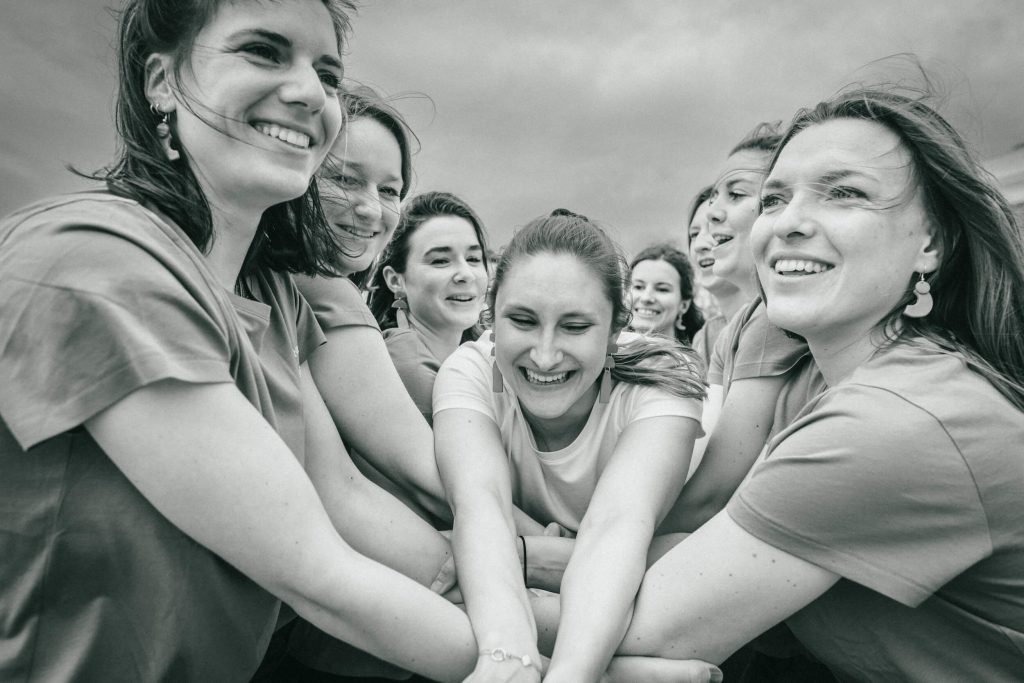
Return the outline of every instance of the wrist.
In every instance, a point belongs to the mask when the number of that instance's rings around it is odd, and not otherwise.
[[[479,651],[478,658],[487,658],[495,662],[510,662],[528,669],[532,669],[539,673],[543,673],[542,667],[539,656],[535,652],[533,655],[529,654],[518,654],[507,649],[499,647],[497,648],[486,648]]]

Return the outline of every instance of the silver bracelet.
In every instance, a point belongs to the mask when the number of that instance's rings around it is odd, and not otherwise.
[[[539,663],[534,661],[529,655],[520,655],[514,654],[502,648],[495,648],[493,649],[484,649],[479,652],[479,656],[487,656],[494,661],[501,662],[508,660],[513,660],[518,661],[524,668],[533,668],[542,673]]]

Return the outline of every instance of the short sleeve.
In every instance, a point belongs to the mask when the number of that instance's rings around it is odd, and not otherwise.
[[[297,287],[310,306],[321,328],[327,330],[340,327],[357,326],[365,326],[379,330],[379,325],[372,315],[355,284],[346,277],[327,278],[296,275],[294,279]]]
[[[415,330],[390,328],[384,332],[384,338],[390,356],[407,391],[420,411],[428,421],[432,422],[432,394],[440,364],[424,345]]]
[[[309,356],[320,346],[326,343],[326,338],[312,309],[293,283],[294,303],[295,311],[298,356],[300,365],[306,362]]]
[[[229,342],[225,326],[219,323],[216,305],[210,300],[199,301],[193,293],[210,289],[195,276],[184,257],[179,263],[167,258],[176,248],[151,235],[152,244],[140,244],[101,228],[45,225],[33,227],[34,233],[6,245],[0,258],[0,387],[0,414],[23,449],[77,426],[135,390],[158,380],[172,378],[191,383],[231,382]]]
[[[879,388],[855,385],[833,388],[817,399],[815,406],[771,442],[767,458],[759,463],[726,508],[736,523],[763,541],[913,608],[947,582],[993,551],[985,513],[969,468],[941,424],[931,414],[895,394]]]
[[[623,406],[624,412],[622,424],[627,425],[636,421],[652,417],[683,417],[693,419],[699,424],[701,420],[703,408],[703,403],[700,399],[679,397],[658,387],[633,385],[623,385],[624,397]],[[702,429],[698,434],[698,439],[703,433]]]
[[[443,410],[454,408],[462,408],[476,411],[488,416],[497,423],[497,416],[491,395],[492,391],[492,378],[489,335],[485,335],[486,339],[465,343],[449,356],[441,366],[434,384],[433,399],[433,412],[435,416]]]
[[[792,369],[808,352],[806,343],[787,334],[768,320],[765,306],[758,298],[737,313],[720,333],[714,347],[709,365],[708,377],[709,383],[722,385],[727,390],[731,383],[739,380],[783,375]]]

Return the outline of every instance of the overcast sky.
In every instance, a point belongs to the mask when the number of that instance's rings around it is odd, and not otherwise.
[[[420,139],[414,191],[444,189],[462,196],[479,210],[497,246],[530,218],[561,205],[602,221],[631,253],[654,241],[678,236],[688,203],[730,146],[761,119],[788,119],[798,107],[814,104],[852,81],[913,76],[906,59],[868,64],[894,53],[915,53],[948,94],[944,112],[986,158],[1024,142],[1024,3],[1015,0],[811,1],[742,2],[642,0],[363,0],[346,59],[347,75],[393,95],[420,93],[396,100]],[[0,28],[0,88],[3,130],[0,136],[0,214],[35,198],[84,185],[62,169],[67,162],[91,170],[109,161],[113,151],[111,113],[116,71],[110,47],[115,25],[105,8],[117,0],[4,0]]]

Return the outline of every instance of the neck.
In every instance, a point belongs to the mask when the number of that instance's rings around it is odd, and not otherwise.
[[[234,290],[246,255],[255,236],[263,211],[257,211],[225,210],[211,202],[213,234],[210,250],[206,256],[208,264],[223,287],[229,290]]]
[[[858,367],[872,357],[881,344],[880,333],[874,329],[870,329],[865,332],[854,334],[807,337],[808,344],[815,362],[829,386],[835,386],[847,378]]]
[[[464,330],[450,328],[436,329],[412,315],[411,310],[408,315],[410,324],[419,334],[424,343],[437,360],[443,362],[460,344]]]
[[[731,319],[736,312],[745,304],[752,300],[754,296],[754,291],[748,292],[743,289],[730,284],[730,287],[724,292],[711,292],[712,295],[721,312],[726,319]]]
[[[554,418],[539,418],[532,415],[520,405],[538,447],[543,451],[547,452],[560,450],[573,442],[583,430],[587,423],[594,408],[598,395],[598,385],[596,382],[593,388],[564,414]]]

